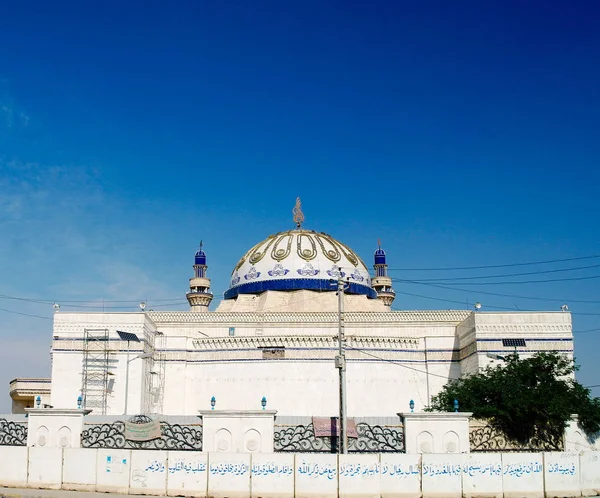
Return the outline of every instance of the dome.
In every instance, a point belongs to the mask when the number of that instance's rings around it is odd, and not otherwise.
[[[240,260],[232,272],[229,289],[225,294],[225,299],[233,299],[239,294],[257,294],[268,290],[287,291],[296,290],[335,291],[336,287],[332,285],[331,279],[337,280],[341,275],[349,284],[347,293],[364,295],[375,300],[378,294],[371,288],[371,280],[368,270],[358,255],[347,246],[327,234],[303,229],[296,229],[275,234],[270,236],[250,249]]]
[[[200,248],[195,254],[195,265],[206,265],[206,255],[204,251],[203,252],[202,247],[200,247]]]
[[[374,261],[376,265],[382,264],[386,264],[386,255],[384,251],[380,247],[375,251],[374,256]]]

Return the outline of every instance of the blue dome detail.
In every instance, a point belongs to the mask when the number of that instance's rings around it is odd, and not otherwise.
[[[230,299],[234,298],[241,294],[249,294],[260,293],[270,290],[282,291],[305,290],[309,290],[325,292],[330,292],[334,290],[330,279],[286,279],[265,281],[245,283],[236,287],[231,288],[225,292],[224,299]],[[350,294],[364,295],[372,299],[377,299],[377,291],[366,285],[351,282],[347,284],[346,293]]]
[[[206,265],[206,256],[204,252],[202,251],[198,251],[195,255],[195,265]]]
[[[200,242],[200,246],[198,250],[195,254],[195,265],[206,265],[206,255],[202,248],[204,243]]]
[[[385,265],[386,263],[386,255],[384,251],[380,247],[375,251],[374,255],[374,259],[375,265],[380,265],[378,264]]]

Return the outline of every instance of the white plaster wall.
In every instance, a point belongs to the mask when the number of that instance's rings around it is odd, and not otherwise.
[[[202,497],[206,496],[208,480],[208,453],[185,451],[169,451],[167,456],[168,462],[167,491],[167,496],[189,496]]]
[[[600,495],[600,451],[590,451],[581,453],[580,458],[581,486],[582,496],[593,496]]]
[[[100,492],[109,492],[127,494],[129,490],[131,463],[131,450],[122,450],[98,449],[97,462],[97,483],[96,490]]]
[[[53,351],[52,368],[51,399],[50,404],[57,408],[77,408],[77,398],[81,394],[82,380],[82,361],[83,357],[81,353],[75,352]]]
[[[83,426],[83,413],[71,413],[70,410],[62,411],[59,409],[29,409],[28,422],[28,446],[48,447],[79,448],[81,443],[80,438]]]
[[[209,410],[202,412],[203,426],[203,451],[208,452],[243,453],[273,453],[273,440],[275,411],[263,410],[251,412]]]
[[[470,413],[460,412],[440,413],[435,412],[431,413],[401,413],[404,423],[405,443],[406,453],[410,454],[417,453],[469,453],[470,449],[469,436],[469,421]]]
[[[296,498],[325,498],[338,496],[338,456],[334,454],[310,454],[297,454],[295,460],[295,494]]]
[[[167,452],[163,451],[132,451],[131,456],[131,474],[130,479],[129,494],[159,495],[162,496],[166,495],[168,467],[167,462]]]
[[[336,454],[235,454],[170,451],[77,449],[10,447],[0,446],[0,485],[56,489],[74,489],[93,490],[96,481],[96,491],[164,493],[174,496],[273,496],[298,496],[338,497],[338,478],[341,496],[419,497],[422,491],[424,497],[461,496],[497,497],[580,496],[579,485],[585,497],[600,493],[600,452],[531,454],[509,453],[459,455],[439,454],[422,455],[388,454],[375,455],[369,454],[342,456],[339,475]],[[155,477],[144,477],[137,471],[157,473]]]
[[[252,455],[251,462],[251,497],[272,498],[285,498],[294,496],[294,454],[272,453],[257,453]]]
[[[502,470],[502,462],[501,455],[497,453],[472,453],[467,455],[463,455],[463,463],[462,486],[464,498],[486,497],[503,498]]]
[[[250,494],[250,454],[234,453],[211,453],[208,460],[209,468],[208,495],[212,498],[247,498]]]
[[[544,479],[543,454],[539,453],[502,453],[503,479],[503,489],[505,498],[544,498]]]
[[[546,498],[573,497],[581,496],[580,469],[579,455],[577,453],[559,452],[554,452],[550,453],[544,453],[544,486]]]
[[[380,488],[382,498],[421,498],[421,455],[397,454],[381,454],[380,459],[381,471]]]
[[[339,497],[348,498],[379,498],[381,495],[381,490],[380,463],[378,454],[369,455],[363,454],[347,454],[338,456],[339,492]]]
[[[28,471],[28,448],[24,446],[0,446],[0,483],[5,486],[16,487],[24,487],[27,485]]]
[[[60,489],[62,481],[62,468],[63,464],[62,457],[62,448],[55,448],[30,447],[28,454],[28,474],[27,487],[50,489]]]
[[[97,458],[98,450],[86,448],[65,448],[63,452],[62,477],[62,489],[80,491],[95,491],[96,485],[97,463]]]
[[[422,454],[422,490],[423,498],[447,498],[461,496],[462,492],[462,455],[458,454]]]
[[[600,435],[596,434],[588,436],[578,424],[576,415],[574,415],[568,424],[565,430],[565,451],[576,452],[600,450]]]
[[[337,325],[330,315],[321,314],[324,322],[304,323],[301,314],[282,313],[280,322],[265,321],[244,322],[246,315],[240,313],[239,324],[234,314],[221,314],[232,320],[215,321],[216,313],[175,313],[59,313],[55,314],[53,350],[52,403],[55,407],[74,407],[81,388],[82,354],[63,350],[82,347],[83,328],[107,328],[114,339],[117,329],[133,332],[140,336],[160,330],[166,337],[166,349],[159,354],[166,359],[163,412],[170,415],[188,415],[210,407],[210,397],[216,396],[219,409],[259,409],[262,396],[267,396],[269,407],[286,416],[305,415],[330,416],[337,413],[337,372],[334,366],[332,349],[310,348],[300,341],[294,354],[302,354],[302,359],[288,357],[281,360],[260,360],[253,345],[246,354],[237,347],[215,346],[209,351],[195,341],[211,338],[229,338],[229,327],[235,327],[235,338],[333,336],[337,333]],[[350,416],[390,416],[407,409],[410,399],[414,400],[418,409],[428,406],[431,398],[440,391],[449,379],[460,377],[462,371],[473,371],[480,366],[486,354],[480,353],[460,362],[458,349],[476,338],[522,337],[527,340],[538,337],[572,338],[570,313],[480,313],[469,315],[461,325],[452,321],[460,312],[415,313],[414,321],[406,321],[406,314],[398,313],[398,321],[348,322],[346,328],[347,337],[404,337],[419,340],[418,347],[392,346],[400,350],[395,352],[384,347],[366,351],[398,364],[381,361],[355,350],[348,350],[348,408]],[[113,391],[108,395],[109,414],[123,414],[125,367],[125,353],[114,353],[112,371]],[[142,409],[144,359],[131,361],[130,382],[130,413],[140,413]],[[555,343],[541,343],[546,349]],[[293,352],[288,342],[287,351]]]
[[[146,332],[155,332],[156,328],[146,313],[70,313],[58,312],[54,316],[52,352],[53,356],[52,367],[51,404],[56,408],[77,408],[77,397],[81,394],[83,365],[83,338],[85,329],[108,329],[111,350],[117,346],[113,341],[118,341],[117,329],[137,334],[142,340]],[[114,374],[111,384],[114,390],[108,392],[108,414],[123,414],[124,402],[125,366],[125,352],[111,351],[109,371]],[[140,413],[142,359],[130,362],[130,413]],[[143,343],[131,343],[132,352],[131,357],[136,356],[132,349],[143,348]]]
[[[170,364],[167,374],[167,392],[165,398],[165,412],[169,414],[194,414],[201,410],[210,409],[210,400],[213,395],[216,399],[216,409],[229,410],[245,410],[260,409],[262,396],[267,397],[267,408],[277,410],[279,415],[334,416],[338,411],[338,389],[339,375],[332,361],[311,362],[293,361],[261,361],[196,364]],[[348,394],[347,399],[349,416],[393,416],[404,407],[408,408],[409,400],[426,400],[424,382],[425,374],[411,370],[404,371],[391,363],[348,362],[347,377]],[[183,395],[177,399],[175,386],[185,385],[185,407],[181,407]]]

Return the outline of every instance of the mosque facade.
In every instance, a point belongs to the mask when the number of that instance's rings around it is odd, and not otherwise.
[[[212,298],[206,254],[202,246],[194,255],[193,273],[187,295],[190,311],[163,311],[70,313],[60,311],[54,314],[50,403],[54,408],[75,408],[80,404],[98,414],[138,414],[195,415],[202,410],[257,410],[266,407],[286,416],[335,416],[339,410],[339,375],[335,365],[341,323],[345,356],[348,417],[393,416],[408,409],[411,399],[419,412],[447,382],[475,372],[515,351],[523,355],[550,350],[573,354],[571,315],[567,312],[488,312],[480,310],[395,311],[391,307],[395,297],[392,279],[387,275],[387,253],[379,246],[373,254],[372,272],[353,249],[328,234],[305,229],[299,201],[294,211],[295,229],[272,234],[248,250],[233,268],[227,292],[215,311],[208,311]]]

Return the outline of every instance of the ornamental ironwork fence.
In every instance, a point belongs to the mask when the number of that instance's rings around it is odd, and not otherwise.
[[[87,424],[81,435],[81,446],[85,448],[137,449],[202,451],[202,444],[203,428],[201,423],[185,424],[170,423],[166,421],[160,421],[160,427],[161,437],[147,441],[134,441],[126,438],[126,425],[124,421],[118,420],[110,423]],[[127,422],[134,424],[146,424],[154,420],[146,415],[137,415],[130,418]]]
[[[503,431],[496,427],[484,422],[472,421],[469,428],[470,452],[498,452],[502,451],[509,452],[529,452],[552,451],[564,451],[564,442],[563,438],[557,438],[554,440],[545,440],[534,438],[524,445],[515,442],[507,438]]]
[[[0,446],[27,446],[28,427],[27,422],[10,421],[4,418],[0,418]]]
[[[337,453],[339,444],[338,437],[334,436],[316,437],[313,424],[309,423],[305,425],[285,426],[276,426],[274,433],[274,452],[281,452]],[[352,453],[404,453],[405,449],[403,428],[401,425],[393,426],[374,425],[364,422],[356,423],[357,438],[349,438],[348,451]]]

